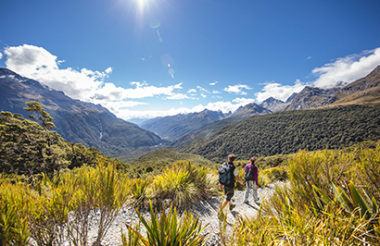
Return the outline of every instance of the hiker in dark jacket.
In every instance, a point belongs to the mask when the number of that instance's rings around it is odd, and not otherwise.
[[[258,169],[255,165],[256,158],[254,157],[253,156],[250,160],[250,161],[251,162],[246,165],[244,171],[245,169],[246,186],[244,203],[248,204],[248,200],[250,188],[253,192],[253,198],[256,204],[258,204],[259,200],[258,194],[257,191],[259,187],[258,184]],[[248,173],[248,172],[252,173],[250,176]]]
[[[237,205],[232,204],[231,200],[234,194],[235,182],[234,183],[233,181],[231,186],[224,185],[224,193],[226,196],[225,200],[222,205],[221,204],[220,210],[223,210],[226,205],[229,204],[229,209],[231,210]],[[236,168],[233,163],[236,157],[232,154],[231,153],[228,157],[228,165],[232,165],[233,171],[233,175],[237,181],[241,184],[243,184],[243,181],[239,178],[237,169]],[[220,183],[219,188],[222,189],[223,185],[221,184]]]

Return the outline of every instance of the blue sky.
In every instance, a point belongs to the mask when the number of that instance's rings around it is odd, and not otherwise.
[[[259,1],[253,0],[74,0],[59,1],[37,0],[1,0],[0,5],[0,66],[8,68],[24,76],[35,79],[74,98],[103,105],[122,119],[145,118],[201,111],[205,109],[229,111],[251,102],[259,103],[271,96],[285,101],[293,92],[299,92],[306,84],[328,89],[341,82],[348,83],[364,76],[380,64],[380,0],[322,0],[316,1],[298,0],[294,1],[274,0]]]

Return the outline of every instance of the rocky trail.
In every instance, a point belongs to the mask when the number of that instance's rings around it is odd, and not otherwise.
[[[222,197],[214,197],[210,199],[202,201],[191,207],[188,211],[192,212],[194,216],[199,218],[202,223],[202,227],[207,226],[203,233],[210,233],[210,235],[206,245],[219,245],[219,225],[218,212]],[[122,230],[125,234],[127,230],[125,223],[132,225],[139,222],[138,216],[134,208],[126,207],[121,209],[115,220],[109,230],[107,234],[102,242],[102,246],[117,246],[121,245],[121,236]],[[236,190],[232,200],[236,207],[231,211],[229,211],[228,204],[224,210],[227,215],[227,234],[232,233],[233,226],[239,217],[253,218],[257,213],[259,209],[259,205],[253,202],[252,194],[249,198],[249,204],[243,203],[244,199],[244,191]],[[259,189],[258,194],[260,198],[260,203],[272,195],[275,189],[275,185],[281,183],[275,183]],[[90,224],[89,242],[94,242],[96,238],[97,226],[100,216],[96,214]],[[141,213],[146,219],[150,219],[149,211],[141,212]]]

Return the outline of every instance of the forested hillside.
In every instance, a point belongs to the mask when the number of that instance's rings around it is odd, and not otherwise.
[[[246,159],[253,155],[260,156],[265,156],[297,152],[299,149],[314,150],[329,148],[336,149],[349,146],[362,141],[380,139],[380,105],[372,106],[367,106],[351,105],[351,106],[328,108],[330,109],[307,110],[284,112],[277,113],[252,117],[243,121],[224,127],[214,134],[205,137],[195,141],[188,145],[178,148],[178,151],[182,152],[198,154],[208,159],[216,161],[222,161],[230,153],[235,153],[239,158]]]
[[[56,132],[52,130],[55,127],[51,117],[38,103],[30,103],[28,108],[30,111],[30,115],[39,115],[35,118],[42,124],[40,125],[34,121],[26,119],[21,114],[13,114],[10,112],[1,112],[0,117],[0,173],[27,175],[31,175],[43,173],[49,176],[60,173],[66,169],[70,169],[84,165],[95,166],[98,162],[98,158],[103,158],[111,160],[111,158],[106,157],[95,148],[88,148],[81,144],[76,144],[66,141]],[[115,159],[115,161],[121,169],[124,165],[123,163]]]

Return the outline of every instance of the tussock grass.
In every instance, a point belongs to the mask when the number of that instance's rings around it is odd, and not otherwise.
[[[97,239],[94,245],[99,245],[119,210],[126,200],[126,189],[124,176],[116,171],[116,164],[107,162],[100,159],[96,168],[82,167],[70,172],[64,173],[50,180],[46,175],[35,187],[19,182],[1,182],[0,187],[0,235],[1,245],[26,245],[31,239],[38,245],[62,245],[65,238],[70,240],[73,245],[88,245],[89,220],[91,211],[99,210],[100,216]]]
[[[251,220],[242,218],[234,230],[233,240],[235,245],[379,245],[379,191],[378,187],[380,162],[380,142],[376,142],[375,146],[369,147],[357,146],[349,149],[339,150],[327,150],[312,152],[300,151],[288,160],[289,186],[278,186],[271,198],[263,203],[258,216]]]
[[[151,220],[146,220],[140,215],[140,225],[133,226],[128,225],[128,236],[123,234],[123,245],[185,245],[185,241],[197,246],[204,240],[203,229],[197,219],[186,211],[178,222],[177,209],[188,208],[196,202],[218,194],[218,182],[216,170],[197,166],[188,161],[178,161],[165,168],[162,173],[143,179],[130,179],[116,169],[116,164],[108,160],[100,159],[96,167],[84,166],[58,175],[50,179],[44,175],[32,182],[25,177],[13,176],[0,176],[0,245],[26,245],[32,242],[38,245],[59,245],[68,239],[72,245],[88,245],[89,222],[97,211],[100,218],[97,238],[94,245],[99,245],[119,210],[127,200],[137,209],[150,209]],[[341,150],[327,150],[312,152],[302,151],[280,159],[276,157],[271,159],[267,169],[259,167],[259,185],[263,186],[276,180],[290,179],[286,185],[276,187],[273,197],[262,203],[257,217],[253,219],[241,218],[235,227],[232,238],[220,237],[225,245],[374,245],[380,244],[379,202],[380,198],[380,142],[373,144],[365,144]],[[219,214],[221,233],[225,228],[226,214]],[[140,234],[141,224],[147,229],[149,236],[145,238]],[[242,160],[238,175],[243,179],[244,173]],[[166,204],[171,204],[171,208],[165,211]]]

